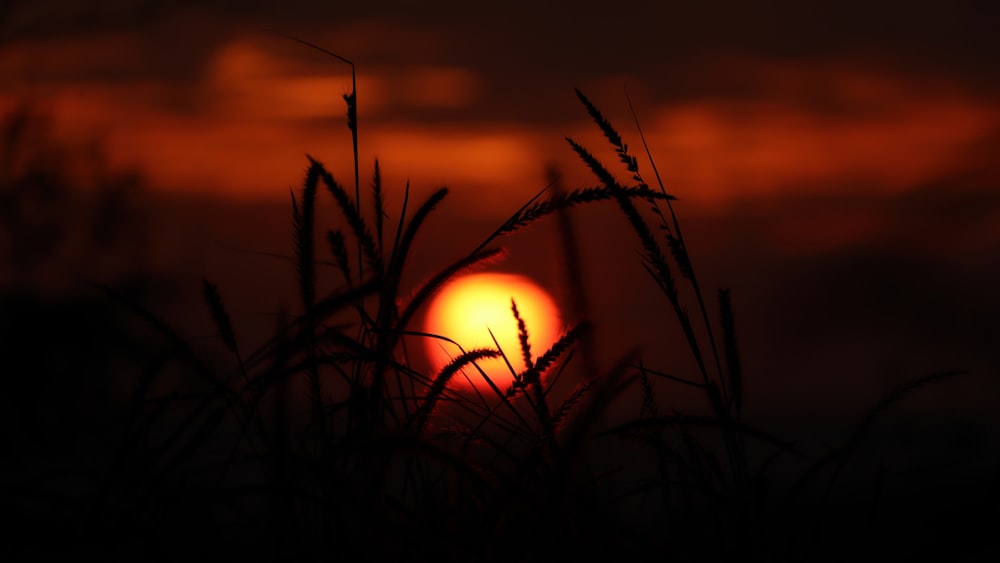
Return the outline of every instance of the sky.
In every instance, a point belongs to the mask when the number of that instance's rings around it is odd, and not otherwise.
[[[718,319],[717,288],[731,288],[746,398],[744,414],[755,427],[824,453],[848,435],[870,407],[913,378],[958,369],[961,378],[916,391],[878,420],[870,461],[896,479],[919,479],[930,463],[968,454],[968,467],[995,475],[1000,396],[1000,6],[996,0],[652,0],[612,1],[208,0],[0,0],[0,308],[41,295],[51,298],[51,315],[32,315],[16,344],[39,337],[12,356],[46,357],[72,375],[68,393],[81,389],[74,359],[99,356],[102,336],[86,329],[110,302],[84,282],[106,283],[138,297],[207,359],[232,365],[200,293],[205,279],[218,285],[245,357],[274,334],[276,319],[300,310],[289,192],[300,193],[309,155],[324,163],[343,185],[353,186],[352,144],[342,96],[352,90],[351,65],[302,43],[311,43],[354,62],[358,93],[360,186],[369,186],[376,158],[381,166],[390,226],[399,215],[405,186],[411,186],[410,210],[441,185],[452,191],[419,231],[401,281],[400,299],[472,248],[548,183],[546,171],[555,166],[569,190],[598,184],[565,140],[578,140],[626,182],[628,177],[573,91],[577,87],[611,120],[633,152],[646,179],[653,181],[636,120],[677,210],[713,320]],[[607,371],[634,352],[652,370],[697,380],[697,370],[670,305],[644,270],[642,247],[619,210],[610,202],[573,209],[583,281],[595,330],[592,348],[576,347],[575,366],[590,354]],[[95,212],[75,201],[30,200],[12,213],[11,155],[73,150],[76,157],[49,159],[85,189],[119,171],[114,187],[136,191]],[[554,217],[501,240],[508,257],[484,270],[526,275],[553,294],[568,326],[576,321],[565,257]],[[702,413],[708,405],[698,390],[656,378],[660,412]],[[12,147],[8,117],[22,110],[45,117]],[[316,233],[343,225],[327,195],[321,192]],[[318,294],[343,290],[342,277],[321,261]],[[633,385],[609,415],[633,418],[641,396]],[[418,336],[406,342],[412,367],[429,373]],[[680,279],[681,299],[701,330],[690,286]],[[48,390],[59,379],[23,378]],[[938,490],[947,495],[957,480],[950,478]],[[131,388],[132,370],[117,375]]]
[[[836,385],[852,366],[898,363],[907,373],[973,356],[1000,365],[992,321],[1000,303],[987,289],[1000,280],[1000,162],[1000,36],[994,30],[998,8],[986,1],[690,2],[474,2],[150,1],[9,0],[0,5],[0,111],[7,113],[26,103],[49,116],[54,136],[72,143],[98,141],[111,166],[137,169],[153,194],[204,198],[246,205],[241,211],[189,210],[150,229],[177,230],[188,220],[217,242],[259,250],[287,252],[289,189],[299,190],[310,155],[325,163],[343,185],[353,185],[352,149],[342,96],[352,88],[350,65],[300,43],[310,42],[354,62],[358,88],[361,185],[367,186],[377,157],[393,210],[407,181],[418,198],[443,185],[451,189],[446,223],[427,227],[430,250],[416,250],[415,263],[433,268],[444,264],[434,247],[474,241],[546,186],[546,166],[556,165],[571,189],[597,184],[565,143],[569,135],[611,166],[617,161],[573,92],[579,87],[612,122],[635,153],[643,157],[629,98],[667,190],[678,197],[692,228],[691,244],[711,285],[731,285],[746,325],[768,327],[746,333],[746,349],[761,370],[807,371]],[[660,324],[661,311],[648,308],[649,285],[636,254],[621,251],[629,233],[611,235],[610,229],[585,232],[590,276],[596,288],[616,287],[623,301],[594,303],[609,318],[606,332],[615,350],[627,348],[625,328]],[[255,295],[281,287],[263,275],[253,289],[239,285],[250,257],[199,242],[199,259],[177,258],[195,288],[203,276],[229,290],[236,316],[259,310]],[[556,275],[543,244],[515,239],[511,262],[544,282]],[[612,225],[606,215],[582,213],[581,224]],[[912,350],[933,351],[933,362],[909,358]],[[156,257],[173,253],[172,242],[162,242]],[[796,338],[798,358],[781,355]],[[652,180],[650,164],[640,157],[640,170]],[[276,215],[253,206],[278,204]],[[850,387],[870,372],[853,372]],[[255,265],[270,273],[274,261]]]
[[[503,215],[545,186],[544,166],[556,163],[573,185],[595,184],[565,144],[566,135],[582,142],[607,162],[614,161],[572,91],[579,87],[614,123],[635,151],[642,146],[628,108],[628,95],[669,190],[694,204],[725,205],[748,198],[786,194],[868,193],[897,194],[974,172],[970,184],[995,183],[999,173],[991,157],[1000,142],[999,41],[989,24],[997,9],[985,2],[756,2],[633,2],[623,6],[597,2],[507,2],[490,6],[464,2],[247,2],[9,1],[0,10],[0,104],[6,109],[28,100],[51,114],[61,136],[100,139],[113,164],[140,168],[156,191],[221,195],[229,199],[286,201],[288,188],[299,181],[309,153],[350,184],[354,177],[342,95],[351,89],[350,66],[288,37],[313,43],[356,63],[361,167],[366,179],[378,157],[385,178],[400,187],[408,178],[419,194],[447,184],[474,214]]]

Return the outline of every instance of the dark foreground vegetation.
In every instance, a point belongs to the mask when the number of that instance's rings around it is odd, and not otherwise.
[[[417,287],[402,287],[411,250],[448,190],[442,189],[421,202],[383,192],[376,162],[370,189],[362,190],[358,172],[349,190],[311,157],[301,190],[291,195],[298,305],[275,320],[273,336],[257,348],[246,348],[226,309],[226,289],[206,279],[201,287],[213,348],[178,332],[144,303],[144,284],[132,279],[102,280],[82,296],[52,298],[25,283],[10,285],[0,304],[3,355],[1,503],[7,519],[0,555],[4,561],[45,559],[154,560],[536,561],[587,560],[658,561],[831,561],[920,555],[955,560],[993,560],[1000,551],[995,545],[997,466],[956,462],[915,476],[872,462],[871,443],[881,422],[901,400],[963,380],[961,371],[922,373],[880,399],[823,452],[808,451],[744,417],[745,389],[737,336],[740,332],[729,291],[702,287],[674,207],[650,159],[651,176],[640,170],[639,158],[592,103],[578,91],[579,100],[609,143],[623,173],[614,173],[587,148],[568,138],[570,147],[598,179],[594,187],[565,189],[554,173],[551,184],[482,241]],[[415,324],[423,305],[447,279],[501,258],[499,241],[542,219],[560,224],[566,284],[573,302],[568,330],[550,350],[490,349],[466,350],[438,374],[414,370],[406,352],[427,338]],[[655,299],[690,353],[692,372],[645,364],[643,356],[625,353],[605,367],[597,361],[587,305],[590,288],[580,272],[587,253],[576,242],[575,206],[615,205],[633,232]],[[11,165],[24,125],[14,121],[6,130],[3,196],[15,204],[31,190],[61,182],[46,166],[23,173]],[[504,355],[517,375],[513,386],[480,393],[456,392],[448,381],[476,369],[477,359]],[[44,255],[39,234],[13,236],[28,230],[12,203],[5,218],[14,265]],[[318,197],[333,198],[338,214],[325,232],[316,213]],[[345,98],[355,146],[358,132],[354,92]],[[389,218],[384,201],[401,200],[399,217]],[[96,227],[113,222],[97,214]]]

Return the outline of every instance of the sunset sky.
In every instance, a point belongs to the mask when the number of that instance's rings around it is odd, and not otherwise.
[[[996,560],[1000,395],[1000,0],[499,0],[0,0],[0,358],[5,508],[24,506],[2,551],[34,558],[101,553],[211,554],[349,559],[354,546],[376,561],[383,552],[451,560],[552,560],[546,544],[600,560],[634,560],[610,549],[645,549],[657,559],[712,559],[716,542],[724,559],[806,560],[859,550],[890,561],[982,548],[980,560]],[[626,186],[634,181],[574,91],[579,89],[619,131],[646,182],[675,196],[668,211],[646,194],[570,205],[492,237],[527,202],[601,184],[567,142],[580,142]],[[320,161],[353,198],[356,165],[344,97],[352,91],[352,66],[357,84],[360,221],[320,184],[312,214],[303,213],[310,158]],[[383,179],[379,200],[371,189],[376,161]]]
[[[493,6],[462,2],[245,2],[13,1],[0,10],[0,103],[5,110],[26,99],[52,114],[60,135],[101,138],[113,163],[140,167],[154,189],[219,194],[234,198],[284,201],[306,165],[305,152],[321,160],[348,184],[353,174],[341,95],[351,90],[349,66],[281,35],[309,41],[354,61],[357,66],[362,170],[367,177],[377,156],[387,179],[399,185],[409,178],[419,193],[447,184],[468,201],[503,204],[479,206],[479,213],[502,215],[544,186],[543,167],[554,161],[575,184],[593,184],[563,140],[570,135],[613,163],[572,92],[578,86],[608,115],[636,150],[640,145],[624,94],[627,88],[669,189],[688,201],[718,203],[761,195],[843,192],[896,194],[977,171],[972,183],[998,179],[992,156],[1000,142],[999,46],[985,2],[770,2],[749,7],[745,2],[506,2]]]
[[[692,229],[691,243],[710,286],[732,285],[741,318],[751,328],[744,338],[750,364],[796,372],[794,361],[844,387],[840,374],[852,366],[895,362],[917,370],[930,364],[909,354],[930,349],[943,366],[974,353],[1000,366],[990,319],[1000,303],[980,293],[999,277],[1000,171],[1000,37],[994,4],[986,2],[740,2],[502,2],[325,2],[12,0],[0,4],[0,112],[27,103],[50,116],[55,136],[70,143],[98,139],[113,166],[137,168],[154,194],[206,196],[230,202],[275,204],[277,211],[199,211],[202,255],[192,262],[179,259],[195,289],[201,277],[219,280],[238,318],[259,315],[261,293],[279,294],[273,261],[256,264],[266,275],[250,278],[244,269],[252,257],[209,245],[208,239],[259,251],[288,252],[289,188],[299,190],[309,154],[326,164],[342,184],[353,185],[351,142],[342,95],[351,91],[350,66],[292,39],[307,41],[354,61],[358,76],[361,184],[368,186],[375,157],[380,160],[391,213],[408,178],[418,198],[445,184],[452,189],[445,223],[428,224],[425,244],[415,251],[414,268],[440,268],[442,245],[467,252],[485,233],[546,185],[545,166],[558,165],[570,189],[597,184],[564,140],[572,136],[611,167],[616,160],[572,92],[578,87],[610,118],[635,152],[642,148],[624,96],[628,92],[668,190],[679,197]],[[620,298],[595,303],[615,352],[634,343],[627,328],[660,326],[663,310],[648,307],[650,287],[627,228],[584,232],[590,280],[596,293],[613,287]],[[511,267],[550,285],[557,274],[543,242],[513,240]],[[806,340],[791,359],[777,355],[791,338]],[[185,223],[173,219],[156,229],[181,229]]]

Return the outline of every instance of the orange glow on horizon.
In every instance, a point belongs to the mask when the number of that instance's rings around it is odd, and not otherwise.
[[[520,316],[525,322],[533,360],[550,348],[560,335],[562,327],[558,308],[546,291],[526,277],[512,274],[484,273],[462,276],[447,284],[432,302],[424,322],[426,332],[449,338],[459,343],[465,351],[481,348],[497,349],[490,334],[491,330],[505,355],[515,370],[522,371],[526,369],[522,355],[517,323],[512,311],[511,300],[515,300]],[[428,337],[425,345],[435,376],[453,359],[462,353],[452,343]],[[502,358],[477,362],[487,375],[501,390],[506,391],[514,379]],[[453,377],[449,385],[455,388],[470,390],[472,385],[484,392],[491,392],[488,384],[473,366],[469,365]]]

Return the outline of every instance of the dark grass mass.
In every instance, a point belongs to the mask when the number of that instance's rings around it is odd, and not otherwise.
[[[706,300],[677,215],[646,149],[657,182],[651,188],[622,136],[582,92],[576,95],[608,141],[631,184],[621,184],[590,150],[570,139],[568,143],[601,184],[566,190],[558,182],[526,203],[481,242],[415,287],[403,287],[408,257],[448,190],[437,190],[408,216],[408,187],[394,225],[386,209],[392,198],[375,163],[370,196],[365,199],[356,173],[354,196],[311,156],[300,193],[292,192],[291,225],[298,292],[294,308],[276,318],[273,335],[253,350],[243,347],[225,304],[226,288],[204,280],[205,331],[225,354],[216,354],[201,340],[179,333],[147,307],[129,284],[101,283],[94,297],[51,303],[20,289],[3,296],[3,509],[11,517],[0,550],[2,560],[80,559],[169,561],[208,557],[232,561],[736,561],[836,561],[859,557],[939,556],[951,560],[985,560],[999,552],[993,541],[998,467],[955,466],[909,487],[897,486],[901,469],[854,467],[886,411],[910,396],[967,376],[961,371],[920,374],[879,400],[825,452],[814,454],[745,418],[755,394],[739,354],[738,294],[717,289],[718,303]],[[597,365],[585,294],[595,289],[577,275],[568,281],[579,320],[547,351],[527,346],[532,328],[510,304],[520,332],[520,350],[467,349],[437,374],[414,369],[407,350],[431,337],[412,325],[422,307],[447,280],[503,254],[498,242],[555,213],[560,224],[567,271],[578,272],[588,250],[575,242],[574,208],[613,202],[636,237],[636,247],[654,292],[648,307],[662,308],[683,339],[697,371],[676,375],[669,366],[648,366],[640,355],[622,352],[609,368]],[[460,393],[448,384],[482,359],[512,355],[524,361],[511,387]],[[335,205],[337,226],[317,235],[322,185]],[[125,378],[127,399],[115,406],[103,394],[112,373]],[[345,95],[357,171],[357,95]],[[4,197],[17,198],[31,177],[2,177]],[[8,153],[17,149],[17,121],[7,129]]]

